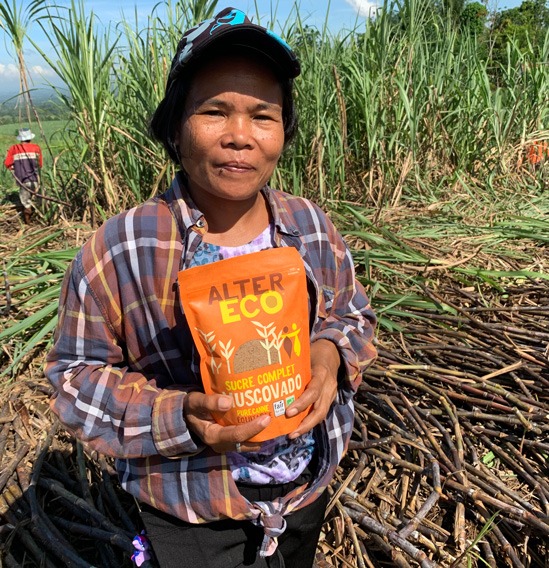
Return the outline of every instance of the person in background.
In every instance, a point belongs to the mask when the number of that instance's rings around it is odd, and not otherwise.
[[[17,137],[18,142],[9,148],[5,159],[4,164],[12,173],[19,188],[19,196],[23,209],[24,221],[27,225],[30,221],[32,212],[32,194],[38,192],[40,184],[40,170],[43,165],[43,158],[41,149],[39,145],[31,142],[35,135],[29,128],[24,128],[19,130]]]
[[[242,11],[230,7],[184,33],[171,66],[165,94],[152,119],[150,130],[180,169],[169,190],[107,221],[78,253],[67,273],[62,287],[58,326],[45,371],[54,389],[51,407],[64,425],[95,451],[115,457],[122,487],[136,498],[148,540],[159,566],[166,568],[234,568],[238,567],[311,568],[328,503],[328,488],[353,431],[353,398],[365,369],[375,359],[374,330],[376,319],[362,285],[356,280],[351,252],[326,214],[311,201],[269,187],[268,183],[282,153],[296,133],[297,120],[292,91],[293,81],[300,73],[300,63],[291,48],[271,31],[252,23]],[[296,247],[306,268],[311,346],[311,379],[303,394],[285,410],[288,417],[312,408],[293,433],[260,443],[249,441],[270,423],[268,414],[238,425],[220,426],[212,414],[226,412],[233,404],[231,396],[204,393],[197,352],[176,290],[178,272],[202,264],[274,247]]]

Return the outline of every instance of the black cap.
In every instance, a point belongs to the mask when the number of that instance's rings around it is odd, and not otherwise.
[[[189,65],[214,44],[247,47],[252,51],[259,52],[272,61],[282,75],[288,78],[296,78],[300,73],[300,65],[296,55],[284,40],[273,32],[253,23],[242,11],[228,6],[212,18],[202,22],[197,26],[186,31],[178,45],[176,54],[172,61],[170,73],[168,77],[167,89],[174,80],[188,69]]]

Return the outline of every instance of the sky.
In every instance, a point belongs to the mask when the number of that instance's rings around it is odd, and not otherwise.
[[[299,0],[299,14],[305,24],[322,29],[325,22],[334,33],[342,29],[354,29],[363,25],[368,17],[382,0]],[[160,0],[84,0],[85,6],[91,8],[103,24],[132,18],[136,9],[139,19],[145,24],[152,9]],[[241,9],[251,16],[258,12],[263,23],[270,21],[272,13],[276,15],[275,20],[282,26],[294,13],[295,0],[219,0],[218,11],[229,5]],[[15,54],[9,38],[0,26],[0,103],[18,92],[19,74]],[[29,41],[25,41],[24,55],[29,72],[32,86],[37,92],[46,90],[48,84],[58,84],[58,79]],[[39,25],[31,24],[27,29],[28,36],[46,52],[51,54],[51,48]],[[502,10],[520,5],[522,0],[489,0],[488,8]],[[70,0],[52,0],[51,4],[70,6]],[[30,0],[15,0],[19,6],[27,6]],[[11,5],[14,0],[0,0],[0,2]]]

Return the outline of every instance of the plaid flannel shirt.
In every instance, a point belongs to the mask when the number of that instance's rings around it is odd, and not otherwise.
[[[187,267],[204,232],[204,219],[186,193],[180,173],[166,193],[107,221],[81,249],[66,274],[60,299],[59,320],[53,348],[47,356],[46,373],[55,390],[50,406],[63,424],[88,446],[105,455],[115,457],[122,486],[142,502],[192,523],[209,522],[224,518],[247,519],[265,527],[264,554],[270,554],[285,524],[283,516],[314,501],[327,488],[352,434],[354,411],[352,398],[365,368],[377,355],[373,343],[374,316],[362,286],[355,279],[353,260],[342,238],[326,215],[313,202],[265,187],[262,191],[270,208],[276,228],[275,245],[297,247],[305,263],[309,290],[311,341],[325,338],[337,344],[342,360],[337,398],[324,422],[315,429],[320,462],[316,478],[308,487],[300,487],[274,503],[251,503],[241,496],[234,482],[226,456],[204,446],[188,429],[183,416],[183,402],[187,392],[202,389],[198,356],[178,299],[177,272]]]

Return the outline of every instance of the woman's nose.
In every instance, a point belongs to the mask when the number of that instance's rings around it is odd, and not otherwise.
[[[227,127],[223,137],[222,143],[226,146],[232,146],[239,149],[251,146],[253,138],[252,135],[252,128],[251,121],[245,117],[239,116],[237,117],[232,117],[227,123]]]

